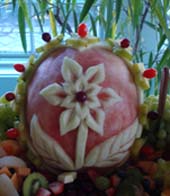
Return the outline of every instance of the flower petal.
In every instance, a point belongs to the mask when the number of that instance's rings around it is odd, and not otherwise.
[[[85,75],[86,79],[89,83],[93,83],[98,84],[104,81],[105,77],[105,75],[104,64],[98,64],[98,65],[90,67],[87,69]]]
[[[88,98],[88,99],[85,104],[87,105],[85,106],[87,106],[91,109],[93,109],[101,106],[101,104],[99,100],[96,96],[91,96],[89,97]]]
[[[102,87],[93,83],[89,83],[91,84],[88,84],[86,90],[85,90],[88,95],[88,97],[92,96],[96,96],[100,91]]]
[[[75,105],[75,101],[74,103],[75,96],[73,95],[69,95],[67,96],[65,97],[67,98],[64,98],[61,104],[62,107],[69,108],[73,108]]]
[[[88,126],[89,127],[94,131],[101,135],[103,135],[104,129],[103,131],[104,126],[105,114],[103,111],[104,110],[98,109],[92,111],[94,111],[94,114],[89,113],[89,114],[86,118],[86,122]]]
[[[85,88],[88,84],[86,80],[83,76],[80,76],[78,80],[76,81],[74,85],[76,85],[74,87],[76,92],[83,90],[85,90]]]
[[[83,120],[89,113],[89,108],[84,104],[76,103],[75,105],[75,109],[78,116],[80,116],[81,120]]]
[[[100,102],[101,102],[103,106],[109,106],[113,104],[122,100],[122,97],[119,96],[116,92],[116,91],[111,88],[103,88],[100,92],[98,96],[100,100]]]
[[[39,94],[43,96],[48,102],[49,103],[53,105],[55,105],[55,106],[60,104],[62,100],[65,95],[65,93],[61,85],[57,84],[58,83],[55,83],[51,84],[46,87],[39,92]]]
[[[63,62],[61,72],[63,77],[66,82],[71,82],[77,80],[77,78],[79,78],[82,74],[83,71],[81,65],[77,63],[77,62],[72,59],[68,57],[65,57]]]
[[[64,111],[63,111],[60,116],[60,131],[61,135],[63,135],[72,130],[73,130],[78,127],[80,123],[80,119],[78,115],[77,116],[76,112],[71,109],[69,109]]]
[[[71,95],[74,93],[75,93],[75,83],[69,82],[70,83],[65,82],[64,84],[63,82],[63,88],[66,94]]]

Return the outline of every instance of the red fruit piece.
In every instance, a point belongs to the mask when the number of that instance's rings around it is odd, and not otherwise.
[[[87,36],[88,30],[86,24],[83,23],[79,25],[77,31],[78,35],[83,38]]]
[[[49,184],[49,189],[54,195],[58,195],[62,193],[64,190],[64,183],[57,181],[58,182],[53,182]]]
[[[116,195],[116,190],[112,187],[108,189],[105,191],[105,192],[107,196],[112,196]]]
[[[15,99],[15,94],[13,92],[9,92],[5,94],[5,97],[7,101],[11,101]]]
[[[93,182],[95,183],[96,179],[96,178],[100,176],[96,171],[97,170],[91,169],[90,169],[87,171],[88,175],[92,181]]]
[[[6,136],[10,139],[15,139],[19,137],[19,130],[16,128],[11,128],[6,131]]]
[[[149,68],[145,70],[142,75],[143,75],[143,77],[150,79],[155,77],[157,74],[157,70],[153,68]]]
[[[49,42],[51,40],[51,36],[48,32],[44,32],[42,35],[42,39],[47,42]]]
[[[121,40],[120,45],[122,48],[128,48],[130,44],[130,41],[129,40],[125,38],[126,39]]]
[[[110,179],[111,184],[113,187],[117,187],[119,184],[121,179],[120,178],[118,175],[115,174],[111,176]]]
[[[36,196],[51,196],[52,195],[50,191],[42,187],[41,188],[40,187],[36,193]]]
[[[15,64],[14,67],[15,70],[19,72],[24,72],[25,70],[25,66],[22,64]]]
[[[148,145],[146,145],[142,147],[140,151],[140,153],[144,158],[149,159],[152,157],[153,157],[153,156],[155,152],[152,146]]]

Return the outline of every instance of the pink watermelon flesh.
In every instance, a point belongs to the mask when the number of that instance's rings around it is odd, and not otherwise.
[[[99,85],[105,87],[113,88],[117,93],[117,94],[123,98],[123,100],[103,109],[106,115],[104,126],[104,135],[102,136],[89,129],[89,132],[86,150],[86,154],[95,146],[99,144],[110,137],[118,134],[124,129],[133,123],[137,116],[138,111],[138,95],[136,87],[132,76],[123,60],[116,56],[110,51],[99,47],[94,48],[89,48],[85,50],[81,51],[71,48],[60,48],[55,51],[48,56],[40,65],[34,75],[28,86],[27,99],[26,111],[27,121],[29,125],[31,120],[31,119],[34,114],[38,115],[38,119],[41,127],[45,132],[59,143],[73,160],[75,159],[76,138],[77,134],[76,130],[71,131],[63,136],[60,136],[59,125],[59,117],[64,108],[59,107],[50,105],[39,93],[41,89],[45,88],[46,86],[55,82],[59,83],[64,82],[61,73],[61,66],[63,62],[64,57],[66,56],[71,58],[78,62],[83,68],[84,72],[88,67],[99,64],[104,63],[105,67],[105,81]]]

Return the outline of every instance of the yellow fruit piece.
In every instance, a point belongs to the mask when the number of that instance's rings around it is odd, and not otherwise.
[[[138,157],[139,152],[142,147],[144,144],[146,140],[143,138],[139,138],[135,140],[131,148],[131,156],[134,158]]]
[[[64,184],[73,182],[76,178],[77,177],[77,173],[75,172],[65,172],[63,173],[57,176],[59,177],[57,178],[59,182],[60,181],[64,183]]]
[[[170,196],[170,188],[168,188],[164,190],[161,194],[161,196]]]

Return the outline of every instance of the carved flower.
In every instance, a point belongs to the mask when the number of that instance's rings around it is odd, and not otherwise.
[[[60,106],[66,108],[60,115],[60,131],[61,135],[63,135],[70,131],[74,130],[74,129],[82,127],[86,127],[86,129],[90,128],[94,131],[103,136],[103,128],[105,117],[105,113],[102,108],[121,100],[121,97],[111,88],[104,88],[98,85],[105,80],[105,73],[104,64],[97,64],[99,65],[89,67],[84,74],[82,66],[72,59],[65,56],[61,69],[61,73],[65,83],[59,84],[61,83],[54,83],[49,85],[40,91],[40,94],[51,104],[55,106]]]

